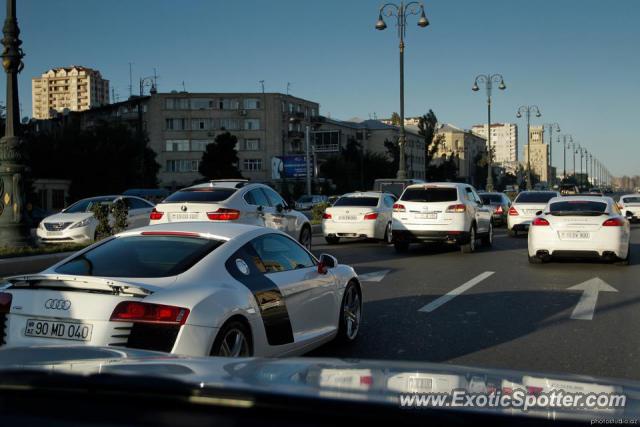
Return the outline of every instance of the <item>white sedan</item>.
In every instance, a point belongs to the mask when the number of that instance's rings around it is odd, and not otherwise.
[[[152,226],[125,232],[97,243],[69,257],[39,274],[8,278],[0,289],[0,323],[5,329],[4,340],[0,335],[0,347],[80,344],[136,348],[190,355],[249,356],[280,356],[301,354],[336,338],[348,342],[356,339],[361,322],[362,298],[358,277],[351,267],[339,264],[331,255],[322,254],[318,260],[304,247],[284,233],[263,227],[225,223],[185,222]]]
[[[621,196],[618,203],[623,215],[624,215],[632,222],[640,222],[640,194],[629,194]]]
[[[393,205],[397,199],[392,194],[376,192],[357,192],[343,195],[330,207],[325,210],[322,221],[322,229],[324,237],[329,244],[337,244],[341,238],[356,238],[361,237],[382,240],[391,245],[392,237],[392,221]]]
[[[609,197],[577,196],[553,197],[532,221],[528,237],[528,250],[529,262],[538,263],[549,260],[553,257],[583,257],[605,259],[624,265],[629,264],[630,252],[630,223],[621,213],[613,199]]]
[[[93,206],[98,204],[111,205],[118,200],[124,200],[128,210],[127,227],[131,229],[149,225],[149,216],[155,206],[143,198],[132,196],[121,196],[113,195],[88,198],[80,200],[58,213],[43,219],[36,230],[36,234],[40,241],[46,243],[77,243],[82,244],[94,242],[96,235],[96,228],[98,224],[92,211]]]

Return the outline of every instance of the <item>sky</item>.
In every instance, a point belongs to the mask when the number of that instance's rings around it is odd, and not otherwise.
[[[81,65],[98,69],[110,81],[120,101],[129,96],[129,62],[133,63],[134,94],[138,89],[138,78],[153,75],[156,68],[159,91],[182,90],[216,92],[259,91],[262,79],[268,92],[285,92],[290,81],[290,94],[321,103],[321,114],[337,119],[387,117],[399,109],[398,41],[394,18],[387,18],[387,31],[374,30],[381,1],[368,0],[54,0],[18,0],[17,10],[23,44],[25,68],[19,76],[22,116],[31,116],[31,79],[56,66]],[[501,73],[508,88],[504,91],[494,90],[492,122],[518,122],[521,148],[526,141],[525,122],[514,115],[520,105],[538,105],[543,115],[531,124],[558,122],[563,133],[567,133],[603,162],[614,175],[640,174],[640,148],[637,125],[640,111],[640,0],[548,0],[528,1],[506,0],[426,0],[425,9],[430,25],[424,29],[416,26],[417,16],[408,17],[405,60],[405,116],[420,115],[432,108],[439,120],[464,128],[487,121],[485,92],[470,91],[476,74]],[[554,144],[554,165],[562,169],[562,147]],[[4,100],[6,91],[2,84],[0,98]]]

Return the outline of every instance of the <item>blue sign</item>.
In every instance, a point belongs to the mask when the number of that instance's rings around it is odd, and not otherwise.
[[[305,178],[307,171],[306,155],[296,155],[294,156],[274,157],[272,160],[272,176],[274,179],[289,178]],[[309,166],[311,170],[311,175],[313,175],[313,157],[311,157]]]

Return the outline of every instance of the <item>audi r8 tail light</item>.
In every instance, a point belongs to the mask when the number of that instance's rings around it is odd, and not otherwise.
[[[110,318],[111,321],[117,321],[137,323],[146,323],[172,325],[184,325],[189,314],[189,309],[181,307],[133,301],[125,301],[118,304],[115,308]]]

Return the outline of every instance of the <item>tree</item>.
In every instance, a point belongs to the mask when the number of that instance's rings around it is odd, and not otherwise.
[[[400,126],[402,121],[400,116],[397,112],[393,112],[391,116],[391,124],[395,126]]]
[[[217,135],[213,143],[207,145],[202,157],[199,168],[199,172],[208,179],[237,178],[243,178],[237,166],[239,161],[236,148],[237,141],[237,137],[227,132]]]
[[[438,121],[434,112],[430,109],[426,114],[420,117],[418,123],[419,135],[423,137],[425,145],[425,164],[426,178],[430,180],[441,179],[447,179],[454,180],[457,176],[457,168],[452,168],[453,160],[452,154],[447,161],[452,164],[443,167],[441,162],[432,165],[435,156],[436,156],[444,138],[442,134],[436,134]],[[452,176],[440,176],[445,169],[450,172],[455,171]]]

